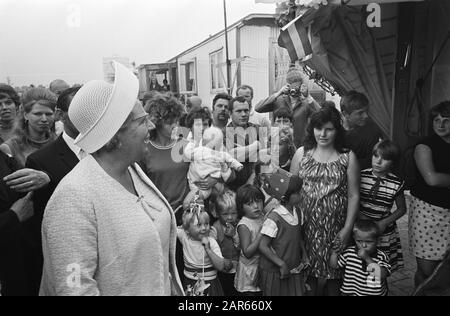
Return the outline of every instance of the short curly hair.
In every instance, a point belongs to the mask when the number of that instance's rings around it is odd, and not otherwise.
[[[0,83],[0,93],[2,96],[2,98],[5,97],[9,98],[14,102],[16,107],[19,107],[21,103],[20,97],[14,88],[8,85]]]
[[[212,117],[211,113],[208,108],[204,107],[197,107],[193,109],[192,109],[188,115],[187,116],[185,124],[188,129],[192,129],[194,125],[195,120],[200,119],[203,121],[207,121],[209,126],[211,126],[212,122]]]
[[[430,111],[430,115],[432,120],[434,120],[437,116],[441,115],[441,116],[446,118],[450,117],[450,99],[449,101],[445,101],[440,103],[432,108]]]
[[[184,109],[182,104],[175,98],[169,95],[165,94],[158,94],[151,98],[145,105],[145,110],[149,115],[150,119],[158,129],[164,124],[172,124],[179,121],[184,113]],[[153,138],[156,134],[152,133],[151,137]]]

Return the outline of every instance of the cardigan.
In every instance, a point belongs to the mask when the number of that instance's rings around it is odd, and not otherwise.
[[[169,210],[171,219],[169,257],[169,269],[172,295],[184,295],[175,262],[175,252],[177,233],[174,213],[168,202],[143,172],[137,164],[130,166],[129,171],[158,196],[159,200],[149,199],[144,196],[138,197],[130,193],[104,171],[92,156],[88,156],[77,165],[59,184],[49,202],[45,211],[42,232],[44,260],[44,268],[40,295],[60,295],[145,296],[165,296],[164,259],[160,236],[152,218],[151,212],[146,212],[140,201],[144,198],[146,203],[154,212],[162,211],[165,207]]]

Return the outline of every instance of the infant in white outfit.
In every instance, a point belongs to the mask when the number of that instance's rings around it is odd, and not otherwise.
[[[202,190],[195,185],[196,182],[207,179],[209,177],[219,180],[219,182],[216,186],[219,192],[223,190],[223,185],[220,181],[221,177],[226,182],[231,175],[231,169],[239,171],[243,168],[243,165],[224,150],[223,139],[223,134],[221,130],[214,127],[210,127],[204,131],[201,145],[197,145],[193,142],[187,145],[184,151],[185,157],[191,162],[188,174],[188,179],[191,192],[186,196],[184,203],[185,210],[189,204],[197,194],[202,200],[206,199],[210,196],[212,189],[206,190]]]

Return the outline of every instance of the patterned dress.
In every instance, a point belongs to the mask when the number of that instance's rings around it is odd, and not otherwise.
[[[321,163],[316,161],[313,157],[311,152],[306,152],[300,163],[300,170],[299,175],[304,182],[303,186],[300,192],[301,197],[300,208],[303,214],[304,220],[305,242],[306,249],[311,263],[311,276],[318,278],[329,279],[341,279],[342,275],[339,270],[333,269],[329,266],[329,261],[331,254],[332,243],[345,224],[348,201],[347,194],[348,194],[347,171],[349,163],[349,153],[340,154],[338,160],[327,163]]]

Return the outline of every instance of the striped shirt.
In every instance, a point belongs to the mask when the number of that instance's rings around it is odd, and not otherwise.
[[[201,277],[206,281],[211,281],[217,278],[217,271],[214,267],[213,264],[201,242],[191,239],[182,228],[178,228],[178,238],[183,246],[183,252],[185,268],[184,269],[184,274],[188,279],[197,280],[197,275]],[[215,254],[223,259],[220,247],[215,239],[208,237],[211,249]]]
[[[354,246],[348,248],[339,256],[338,263],[339,268],[345,268],[344,277],[344,281],[341,290],[343,294],[354,296],[387,296],[388,290],[386,280],[375,279],[369,272],[366,272],[367,268],[367,264],[362,259],[358,257],[358,249]],[[381,267],[386,268],[389,275],[391,272],[391,267],[388,262],[389,262],[387,255],[378,249],[376,257],[372,257],[372,260]]]
[[[390,173],[384,177],[379,178],[374,175],[372,169],[368,169],[361,172],[361,190],[360,199],[361,209],[360,207],[361,214],[375,220],[379,220],[385,218],[391,214],[390,213],[396,198],[404,189],[404,181],[400,180],[396,175]],[[377,181],[378,183],[378,189],[377,186]]]

